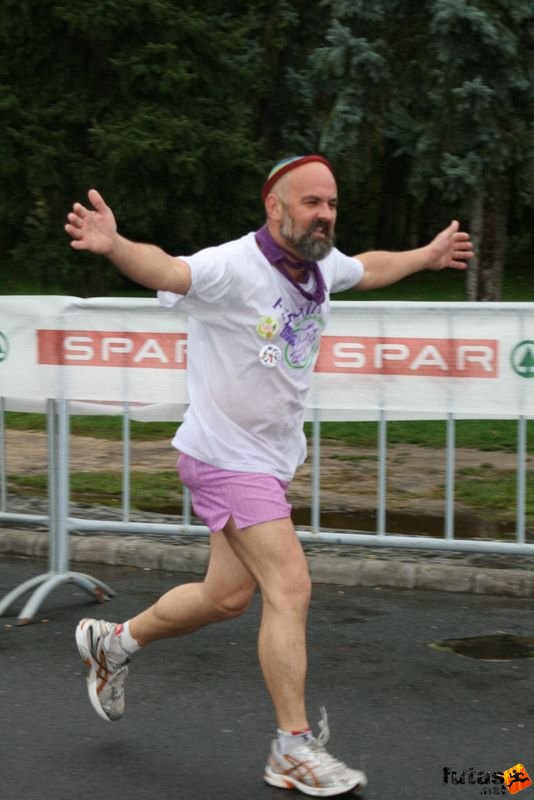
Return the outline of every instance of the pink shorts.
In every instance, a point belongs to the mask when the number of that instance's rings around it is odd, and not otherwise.
[[[178,459],[177,468],[182,483],[190,490],[193,510],[212,532],[222,531],[231,516],[238,530],[272,520],[290,517],[291,507],[286,498],[286,492],[289,482],[283,481],[269,474],[232,471],[223,470],[181,453]]]

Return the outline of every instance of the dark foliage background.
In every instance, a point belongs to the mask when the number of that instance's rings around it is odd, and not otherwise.
[[[375,247],[399,249],[423,243],[454,216],[471,229],[480,256],[468,275],[466,298],[499,300],[505,266],[534,252],[534,7],[531,0],[404,0],[325,0],[311,4],[302,0],[204,0],[105,0],[80,6],[65,0],[3,0],[0,10],[0,262],[2,293],[21,289],[86,296],[125,290],[120,278],[103,260],[70,251],[62,227],[73,200],[83,199],[90,185],[99,189],[116,212],[122,233],[134,239],[156,242],[172,253],[181,254],[240,235],[263,222],[259,189],[273,161],[284,155],[318,150],[331,159],[337,170],[341,201],[339,247],[351,254]]]

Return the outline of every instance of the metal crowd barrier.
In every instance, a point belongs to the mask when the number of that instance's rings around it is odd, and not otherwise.
[[[69,535],[70,531],[95,532],[208,536],[208,529],[193,522],[188,492],[184,488],[182,509],[176,524],[131,521],[130,516],[130,419],[128,405],[124,406],[122,418],[122,521],[89,519],[71,516],[69,498],[69,460],[70,420],[69,403],[65,400],[51,400],[47,401],[48,461],[48,515],[12,513],[8,509],[6,452],[5,399],[0,397],[0,524],[47,525],[49,530],[49,556],[48,571],[15,588],[0,601],[0,616],[28,592],[32,592],[16,623],[22,625],[31,621],[44,599],[55,587],[65,583],[75,583],[100,602],[115,594],[111,588],[94,577],[69,569]],[[461,551],[523,555],[534,555],[534,544],[527,542],[526,517],[527,485],[527,418],[522,416],[517,419],[517,465],[516,528],[514,541],[500,541],[489,539],[459,539],[455,537],[455,417],[451,413],[446,420],[446,444],[444,528],[442,537],[400,535],[387,532],[387,483],[388,421],[385,414],[381,412],[378,423],[378,464],[376,529],[372,531],[343,531],[323,530],[321,526],[321,425],[320,412],[314,410],[312,420],[311,464],[311,530],[297,530],[301,541],[350,546],[363,546]]]

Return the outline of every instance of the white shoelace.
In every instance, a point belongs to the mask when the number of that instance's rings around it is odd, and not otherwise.
[[[305,745],[305,748],[312,753],[317,760],[315,765],[320,767],[320,772],[323,777],[335,772],[348,770],[348,767],[341,761],[332,756],[325,750],[325,746],[329,740],[330,734],[326,709],[324,706],[320,708],[321,714],[321,719],[319,723],[320,734],[310,742]]]
[[[322,747],[324,747],[328,741],[330,737],[330,733],[328,723],[328,716],[326,711],[326,707],[322,706],[320,708],[321,715],[321,719],[319,722],[319,726],[320,732],[318,736],[315,741]]]

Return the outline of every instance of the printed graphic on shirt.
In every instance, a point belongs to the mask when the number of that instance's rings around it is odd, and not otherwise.
[[[273,316],[268,315],[260,318],[256,328],[257,333],[263,338],[268,339],[274,338],[278,332],[280,327],[280,323],[279,319]]]
[[[268,344],[261,349],[259,355],[259,359],[262,365],[268,368],[276,367],[280,362],[282,354],[280,348],[277,346],[272,344]]]
[[[310,318],[305,318],[293,326],[293,331],[292,341],[287,344],[284,354],[285,360],[290,367],[300,369],[307,367],[312,361],[319,348],[321,334],[324,327],[324,322],[321,317],[312,317]]]
[[[304,369],[312,363],[319,348],[321,335],[325,325],[325,320],[321,310],[321,305],[311,302],[304,305],[296,312],[288,310],[284,305],[280,297],[273,306],[281,313],[284,324],[279,336],[287,343],[284,350],[284,362],[293,369]]]

